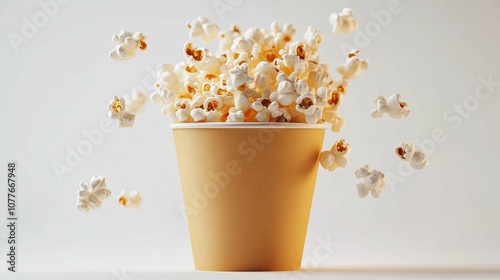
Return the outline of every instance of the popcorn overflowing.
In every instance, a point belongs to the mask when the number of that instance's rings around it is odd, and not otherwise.
[[[313,27],[309,27],[301,40],[294,39],[296,31],[293,25],[288,23],[282,26],[273,22],[269,29],[250,28],[243,33],[236,25],[229,31],[220,31],[218,26],[206,19],[201,17],[188,22],[190,37],[208,41],[214,39],[217,32],[220,41],[218,53],[212,54],[208,48],[201,48],[188,41],[184,46],[184,55],[187,60],[174,64],[162,64],[157,74],[158,79],[155,85],[155,91],[151,96],[152,101],[162,103],[162,113],[168,116],[176,123],[201,122],[297,122],[313,124],[320,123],[331,123],[333,131],[339,132],[345,122],[337,112],[340,104],[340,95],[345,94],[349,79],[356,77],[361,71],[367,68],[367,61],[360,61],[356,56],[359,51],[353,51],[347,62],[339,71],[343,77],[337,81],[333,79],[326,64],[321,63],[318,50],[323,40],[323,35]]]
[[[310,26],[300,40],[295,38],[297,29],[289,22],[283,25],[273,22],[268,29],[253,27],[243,32],[236,24],[228,31],[221,31],[219,27],[202,16],[187,22],[190,38],[207,42],[219,38],[219,49],[213,53],[207,48],[198,46],[189,41],[185,43],[182,50],[185,60],[174,64],[161,64],[158,70],[155,91],[149,96],[152,101],[162,104],[161,112],[177,123],[230,122],[288,122],[313,124],[330,123],[332,132],[339,132],[346,123],[338,111],[350,81],[368,69],[369,62],[358,58],[360,50],[352,50],[345,61],[334,69],[341,76],[334,79],[330,74],[329,66],[321,61],[318,51],[324,39],[320,31]],[[143,92],[135,92],[119,98],[115,96],[108,106],[110,118],[118,120],[118,127],[133,127],[136,113],[141,111],[147,99]],[[133,58],[137,50],[146,50],[145,36],[141,32],[133,33],[122,30],[120,34],[112,36],[116,47],[108,54],[113,60],[121,61]],[[83,180],[79,194],[78,209],[86,211],[100,207],[102,200],[111,194],[105,187],[104,177],[92,178],[90,189]],[[377,199],[386,185],[384,174],[366,165],[354,172],[357,178],[365,180],[357,185],[358,195],[363,198],[370,194]],[[406,103],[401,100],[401,94],[394,94],[387,99],[381,95],[375,101],[376,108],[371,111],[372,118],[380,118],[385,114],[396,119],[408,116],[410,112]],[[351,146],[343,139],[336,141],[330,150],[321,152],[319,159],[321,166],[330,171],[347,166]],[[329,19],[335,34],[348,34],[359,29],[351,8],[344,8],[341,12],[332,14]],[[396,149],[397,155],[416,169],[421,169],[429,164],[427,157],[422,151],[415,151],[414,144],[410,141]],[[138,208],[142,199],[137,191],[122,190],[116,201],[126,208]],[[93,179],[97,180],[93,189]]]
[[[427,156],[424,152],[415,150],[415,147],[413,142],[411,141],[406,142],[408,143],[403,143],[398,147],[397,147],[395,151],[397,155],[401,160],[405,161],[409,161],[411,166],[415,169],[422,169],[429,165],[429,161]]]
[[[348,57],[344,64],[340,65],[336,68],[337,72],[341,75],[343,79],[348,80],[350,80],[356,78],[360,73],[368,68],[368,60],[363,60],[363,61],[357,58],[357,54],[359,54],[359,50],[352,50],[348,55]]]
[[[117,200],[119,204],[126,208],[138,209],[142,201],[142,199],[139,193],[139,192],[132,190],[133,191],[122,190],[120,194],[117,196]]]
[[[77,193],[78,200],[77,203],[77,209],[86,212],[97,209],[102,205],[102,201],[107,198],[111,195],[111,191],[107,190],[104,176],[100,175],[101,176],[93,176],[90,181],[90,184],[82,180],[80,183],[80,189]]]
[[[382,172],[375,170],[371,170],[370,165],[365,165],[356,171],[355,172],[355,176],[359,179],[365,178],[363,183],[358,183],[356,187],[358,192],[359,197],[364,198],[371,192],[372,197],[377,198],[379,197],[383,189],[386,185],[385,176]]]
[[[126,107],[126,103],[123,97],[119,98],[115,96],[114,95],[114,99],[109,103],[108,107],[109,111],[108,116],[112,119],[117,119],[118,121],[117,126],[123,128],[129,128],[133,126],[135,119],[135,114],[128,112]]]
[[[335,34],[349,34],[358,29],[358,22],[354,20],[353,16],[354,18],[353,12],[351,8],[346,7],[340,12],[331,14],[329,18],[330,23],[332,26],[332,32]]]
[[[122,61],[130,59],[134,57],[137,50],[146,51],[147,45],[145,41],[146,37],[142,33],[138,32],[135,33],[129,32],[122,28],[120,34],[112,36],[112,42],[116,44],[115,48],[109,52],[109,57],[116,61]]]
[[[321,152],[320,157],[320,163],[322,167],[330,171],[334,171],[338,167],[344,167],[347,165],[348,161],[347,155],[350,151],[350,144],[346,143],[344,139],[341,139],[336,142],[329,151],[325,151]]]
[[[380,95],[374,102],[377,108],[371,111],[371,116],[374,118],[381,118],[384,114],[388,114],[391,118],[399,119],[402,117],[407,117],[410,113],[407,103],[401,101],[401,96],[399,93],[391,96],[387,99],[384,96]]]

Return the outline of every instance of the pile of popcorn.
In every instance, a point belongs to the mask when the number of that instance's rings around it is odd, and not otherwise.
[[[206,42],[219,39],[219,48],[215,53],[192,42],[185,42],[183,49],[185,60],[175,64],[160,64],[154,91],[150,96],[151,100],[162,104],[161,111],[176,123],[227,122],[287,122],[312,124],[330,123],[332,132],[340,132],[345,120],[339,115],[338,110],[350,81],[368,68],[368,61],[358,58],[359,50],[351,50],[344,62],[335,68],[336,77],[332,77],[329,66],[321,61],[318,50],[323,40],[323,33],[310,26],[300,39],[293,25],[288,23],[282,26],[274,21],[268,29],[253,27],[243,31],[235,25],[228,31],[221,31],[219,26],[202,17],[187,22],[190,38]],[[120,97],[115,96],[108,106],[109,117],[117,120],[118,127],[129,128],[134,125],[135,115],[142,110],[147,98],[145,93],[136,92]],[[140,32],[133,33],[123,30],[111,39],[115,46],[108,56],[115,61],[123,61],[135,57],[137,51],[146,51],[146,37]],[[376,108],[370,111],[371,118],[381,118],[385,113],[394,120],[409,116],[408,103],[401,101],[401,94],[397,93],[387,98],[381,95],[374,100]],[[355,176],[365,181],[356,185],[359,197],[366,197],[370,192],[373,198],[378,198],[386,184],[384,174],[365,165],[355,172]],[[351,146],[342,139],[335,142],[331,149],[321,153],[319,159],[320,165],[330,171],[347,166]],[[358,24],[350,8],[344,8],[341,12],[332,14],[329,19],[334,34],[348,34],[358,29]],[[429,164],[427,157],[422,151],[416,151],[411,140],[396,149],[396,154],[402,161],[408,161],[413,168],[421,169]],[[93,195],[92,188],[86,187],[84,183],[81,191],[84,201],[77,206],[83,210],[96,208],[108,193]],[[135,207],[141,200],[136,191],[122,191],[118,199],[119,203],[127,207]]]
[[[200,17],[188,23],[191,37],[207,42],[219,37],[219,49],[214,55],[206,48],[198,47],[190,41],[185,44],[183,50],[185,60],[176,64],[164,64],[160,66],[156,90],[151,96],[152,101],[163,103],[162,112],[177,123],[200,122],[269,122],[332,123],[332,131],[339,131],[345,122],[337,112],[342,99],[342,95],[346,94],[348,82],[368,67],[368,62],[358,59],[358,51],[351,52],[345,63],[336,68],[339,78],[332,78],[329,67],[320,60],[318,50],[323,40],[323,34],[310,26],[300,40],[295,38],[296,30],[292,24],[279,25],[273,22],[269,29],[251,28],[243,32],[236,25],[229,31],[220,31],[219,27],[206,19]]]

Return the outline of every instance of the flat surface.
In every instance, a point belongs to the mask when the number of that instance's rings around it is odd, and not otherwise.
[[[304,269],[300,271],[288,272],[222,272],[184,271],[163,270],[152,271],[120,269],[105,271],[76,271],[54,272],[46,271],[42,272],[38,271],[34,271],[6,274],[0,274],[7,276],[6,280],[16,279],[17,280],[69,279],[76,280],[84,279],[105,280],[149,280],[172,279],[281,279],[285,280],[326,279],[346,279],[351,280],[364,279],[414,279],[447,280],[465,280],[500,279],[500,266],[483,266],[439,267],[434,266],[428,267],[350,267],[308,269]]]

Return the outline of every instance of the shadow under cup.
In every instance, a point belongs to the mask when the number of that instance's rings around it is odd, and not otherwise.
[[[178,162],[195,266],[196,270],[227,271],[267,271],[296,270],[300,269],[302,255],[317,172],[319,155],[321,151],[326,126],[321,124],[311,125],[306,124],[248,123],[232,124],[228,123],[172,124]]]

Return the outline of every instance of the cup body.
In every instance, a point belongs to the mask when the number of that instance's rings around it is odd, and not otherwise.
[[[223,124],[179,124],[171,125],[173,132],[195,266],[199,270],[224,271],[267,271],[298,270],[300,267],[317,172],[319,156],[323,142],[325,126],[321,125],[293,124]]]

